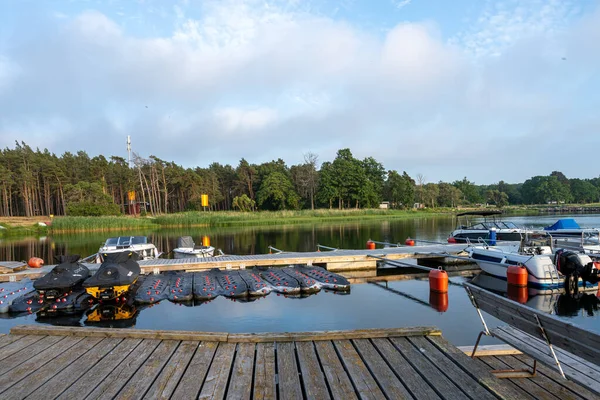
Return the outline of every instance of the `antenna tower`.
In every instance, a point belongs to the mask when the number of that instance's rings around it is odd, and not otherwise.
[[[128,161],[128,166],[131,167],[131,139],[129,134],[127,137],[127,143]]]

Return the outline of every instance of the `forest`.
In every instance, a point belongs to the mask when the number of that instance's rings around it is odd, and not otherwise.
[[[375,208],[385,201],[394,209],[452,207],[491,204],[501,207],[509,205],[561,203],[591,203],[600,201],[600,177],[591,179],[568,178],[557,170],[546,176],[534,176],[522,183],[509,184],[503,181],[490,185],[477,185],[465,178],[452,182],[428,182],[422,174],[412,177],[405,172],[387,169],[372,156],[361,160],[354,157],[349,149],[340,149],[334,160],[320,162],[317,154],[305,154],[303,163],[289,166],[281,159],[253,165],[243,158],[234,166],[214,162],[207,167],[185,168],[172,161],[166,161],[152,155],[145,159],[135,153],[130,166],[126,159],[118,156],[90,156],[83,150],[74,154],[67,152],[58,156],[46,150],[33,149],[25,143],[16,142],[15,147],[0,150],[0,216],[83,215],[116,215],[128,213],[128,193],[134,192],[136,200],[142,205],[141,214],[156,215],[203,209],[200,195],[208,193],[209,205],[206,209],[214,211],[229,210],[252,211],[271,210]]]

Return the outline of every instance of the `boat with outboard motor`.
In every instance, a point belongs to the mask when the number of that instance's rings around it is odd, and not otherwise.
[[[457,227],[450,235],[447,239],[448,243],[465,243],[483,240],[489,240],[491,231],[495,233],[497,241],[520,241],[523,234],[529,233],[533,230],[520,227],[509,221],[496,220],[496,216],[501,215],[503,211],[495,210],[484,210],[482,211],[471,211],[460,213],[456,215],[458,222]],[[472,216],[485,218],[483,222],[470,222],[468,218]]]
[[[214,255],[215,248],[209,245],[208,246],[202,245],[196,245],[192,237],[190,236],[184,236],[178,238],[177,243],[177,247],[172,250],[175,259],[188,258],[202,258],[213,257]]]
[[[104,255],[113,253],[132,252],[137,254],[139,260],[146,260],[159,258],[162,253],[158,251],[155,245],[149,242],[147,236],[122,236],[118,237],[114,237],[108,238],[104,244],[99,248],[98,252],[95,256],[96,263],[102,263],[104,260]]]

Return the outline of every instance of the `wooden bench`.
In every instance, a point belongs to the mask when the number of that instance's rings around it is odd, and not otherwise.
[[[464,286],[483,323],[484,329],[478,337],[471,357],[475,357],[478,345],[483,334],[494,337],[510,345],[533,358],[534,360],[533,370],[503,370],[493,371],[498,378],[530,377],[535,375],[538,361],[551,367],[556,367],[564,377],[580,384],[600,395],[600,334],[588,330],[566,321],[488,291],[466,282]],[[509,325],[489,329],[482,315],[481,310],[505,322]]]

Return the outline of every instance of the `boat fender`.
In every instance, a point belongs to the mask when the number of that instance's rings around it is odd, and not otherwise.
[[[527,270],[524,266],[520,266],[510,265],[507,270],[507,280],[509,285],[520,287],[527,287],[528,279],[528,274]]]
[[[44,264],[44,260],[40,258],[36,257],[31,257],[28,262],[28,266],[31,268],[41,268]]]

